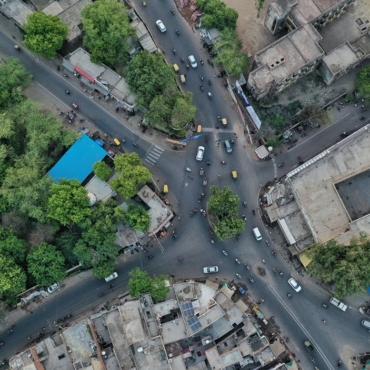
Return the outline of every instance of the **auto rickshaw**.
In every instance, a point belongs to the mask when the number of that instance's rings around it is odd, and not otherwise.
[[[116,146],[120,146],[121,143],[120,142],[117,138],[114,138],[113,141]]]
[[[169,190],[168,185],[164,184],[163,188],[163,192],[164,194],[168,193]]]
[[[236,172],[235,170],[231,172],[232,177],[235,181],[236,180],[238,176],[237,171]]]
[[[222,120],[222,125],[225,127],[227,127],[228,123],[226,118],[222,118],[221,122]]]
[[[175,72],[175,73],[179,72],[179,68],[177,64],[173,64],[173,68]]]
[[[186,77],[183,73],[181,76],[180,74],[180,79],[182,84],[185,84],[186,82]]]
[[[77,110],[78,109],[78,105],[74,103],[72,103],[72,107]]]

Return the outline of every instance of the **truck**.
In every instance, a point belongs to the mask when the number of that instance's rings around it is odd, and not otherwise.
[[[337,299],[338,298],[332,297],[329,302],[343,311],[346,311],[347,307],[347,305],[346,305]]]

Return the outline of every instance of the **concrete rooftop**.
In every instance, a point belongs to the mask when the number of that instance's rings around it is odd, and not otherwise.
[[[349,241],[351,237],[358,234],[360,230],[370,234],[368,207],[364,208],[360,206],[368,197],[368,183],[365,176],[355,176],[370,169],[370,126],[367,125],[307,162],[301,166],[287,174],[287,181],[290,185],[296,201],[300,204],[301,211],[316,241],[322,243],[336,238],[342,242]],[[358,210],[350,209],[351,205],[341,198],[338,187],[349,197],[354,197],[352,206],[357,204]],[[343,190],[346,185],[357,188],[356,193]],[[355,210],[358,218],[356,221],[351,218],[350,214],[354,214]],[[355,201],[359,197],[360,201]]]

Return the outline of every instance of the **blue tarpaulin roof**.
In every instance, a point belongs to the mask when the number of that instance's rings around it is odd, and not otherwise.
[[[69,180],[76,179],[82,183],[90,174],[93,170],[93,164],[103,159],[107,154],[107,152],[93,140],[88,137],[87,135],[83,134],[71,147],[49,172],[50,175],[54,182],[57,182],[61,179],[65,179]]]

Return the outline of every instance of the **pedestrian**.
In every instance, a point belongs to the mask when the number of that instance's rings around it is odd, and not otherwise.
[[[14,35],[11,36],[13,37],[11,38],[16,39]]]
[[[214,74],[214,78],[218,77],[216,75],[216,74]]]
[[[28,340],[32,339],[31,338],[31,336],[28,336]]]

